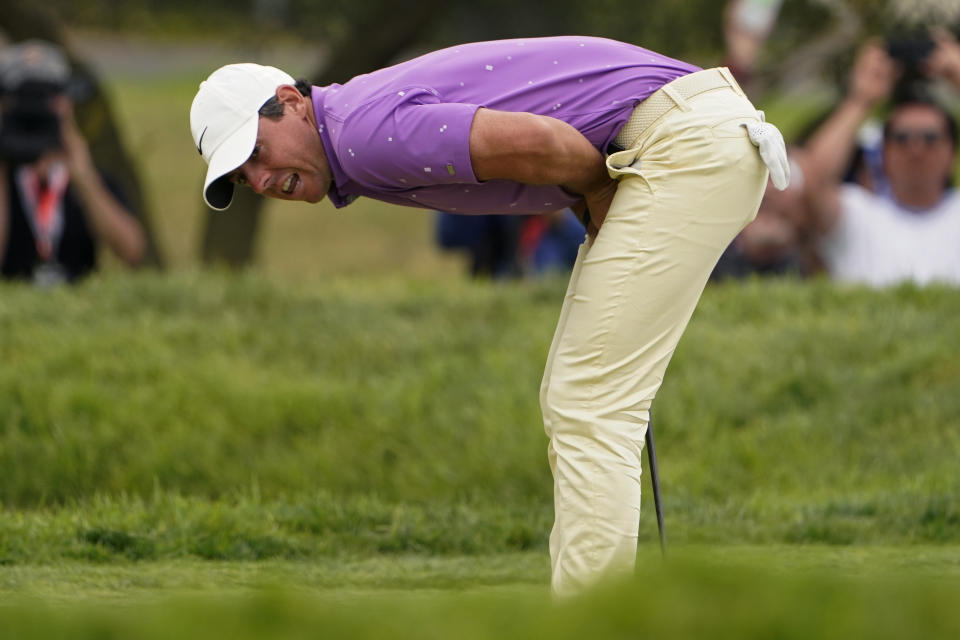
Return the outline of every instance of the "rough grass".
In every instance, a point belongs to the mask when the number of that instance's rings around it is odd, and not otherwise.
[[[536,392],[563,284],[558,281],[502,287],[473,283],[338,280],[312,287],[278,283],[258,276],[117,274],[71,289],[43,292],[12,285],[0,287],[0,502],[0,556],[7,564],[75,557],[96,560],[188,557],[234,559],[318,557],[338,550],[357,552],[492,553],[544,548],[551,515],[551,487]],[[653,409],[671,538],[677,542],[877,544],[956,543],[960,537],[956,464],[960,448],[960,359],[960,298],[954,290],[904,288],[881,292],[793,282],[752,282],[745,286],[708,289]],[[641,539],[654,540],[655,526],[648,516]]]
[[[551,486],[537,404],[537,385],[564,285],[560,280],[507,286],[394,279],[336,280],[310,286],[253,275],[179,273],[172,275],[114,273],[66,290],[42,291],[10,284],[0,286],[0,633],[15,638],[297,637],[637,637],[956,637],[960,580],[958,489],[960,298],[955,290],[903,288],[879,292],[814,283],[760,281],[708,288],[653,409],[672,554],[665,565],[657,559],[655,522],[648,508],[641,522],[641,576],[560,605],[550,603],[546,588]]]

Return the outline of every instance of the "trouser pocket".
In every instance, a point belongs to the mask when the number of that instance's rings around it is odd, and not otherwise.
[[[613,153],[606,158],[606,165],[608,173],[612,179],[618,179],[625,175],[633,175],[642,176],[641,169],[640,148],[633,148]]]

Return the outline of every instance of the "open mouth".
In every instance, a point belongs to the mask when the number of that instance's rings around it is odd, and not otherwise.
[[[281,190],[284,195],[291,195],[299,184],[300,180],[298,175],[294,173],[289,176],[284,182],[281,186]]]

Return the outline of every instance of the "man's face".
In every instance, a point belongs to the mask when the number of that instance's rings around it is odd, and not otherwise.
[[[321,139],[313,120],[312,105],[291,87],[281,87],[277,94],[284,106],[284,115],[277,120],[260,116],[258,133],[254,150],[248,160],[229,176],[236,184],[248,186],[258,193],[273,198],[304,201],[315,203],[323,199],[330,188],[331,173],[323,148]]]
[[[924,105],[907,105],[900,108],[891,115],[889,133],[884,143],[884,160],[887,176],[895,190],[899,187],[908,190],[928,189],[933,190],[944,189],[954,165],[955,152],[944,116],[935,108]]]

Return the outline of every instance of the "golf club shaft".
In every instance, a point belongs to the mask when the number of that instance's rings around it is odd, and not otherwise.
[[[666,552],[666,540],[663,517],[656,456],[652,426],[652,416],[648,421],[645,439],[649,462],[656,514],[660,541],[661,551],[664,556]]]

